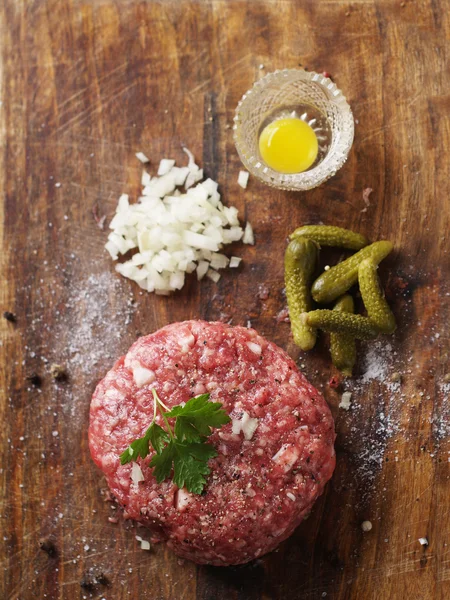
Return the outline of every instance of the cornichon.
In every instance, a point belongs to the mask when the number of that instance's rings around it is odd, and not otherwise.
[[[300,321],[300,316],[303,312],[308,311],[312,308],[312,301],[310,289],[311,283],[318,260],[318,247],[316,243],[306,238],[292,240],[287,247],[285,254],[285,280],[286,294],[294,342],[304,351],[312,349],[315,343],[317,334],[315,329]]]
[[[290,235],[290,239],[297,239],[302,237],[306,237],[314,241],[320,245],[341,247],[354,250],[359,250],[368,245],[368,240],[363,235],[344,228],[334,226],[314,225],[307,225],[298,228]]]
[[[378,265],[369,259],[361,261],[358,271],[358,277],[359,285],[363,301],[369,317],[382,333],[390,334],[394,332],[396,328],[395,318],[388,304],[380,287],[377,273]]]
[[[368,340],[374,338],[378,335],[379,330],[369,318],[360,315],[330,310],[315,310],[310,312],[301,314],[300,320],[307,326],[318,328],[333,333],[346,333],[356,338]]]
[[[359,266],[364,259],[371,259],[376,265],[387,256],[391,251],[393,247],[392,243],[388,241],[378,241],[364,248],[344,261],[332,267],[317,278],[312,287],[312,296],[314,300],[320,303],[329,303],[345,293],[349,288],[357,282]]]
[[[354,336],[348,333],[330,333],[330,346],[332,362],[342,373],[345,377],[351,377],[353,368],[356,361],[356,344]],[[349,295],[345,295],[336,302],[333,311],[342,312],[352,314],[354,313],[354,303],[353,298]]]

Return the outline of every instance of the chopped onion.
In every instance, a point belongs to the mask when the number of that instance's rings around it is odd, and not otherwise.
[[[139,482],[144,481],[144,477],[142,471],[140,467],[137,463],[133,462],[132,466],[131,477],[133,483],[137,485]]]
[[[256,418],[251,418],[244,410],[240,419],[232,419],[232,434],[238,435],[242,431],[244,435],[245,440],[251,440],[259,424],[259,420]]]
[[[259,424],[259,423],[258,419],[249,417],[243,425],[242,430],[244,434],[244,438],[248,441],[252,439],[253,435],[257,428]]]
[[[224,245],[244,239],[249,243],[254,243],[251,225],[247,224],[245,234],[239,223],[238,210],[234,207],[225,207],[221,201],[217,183],[210,179],[201,182],[204,172],[196,165],[194,157],[188,149],[183,148],[189,159],[187,167],[177,167],[172,159],[163,158],[159,165],[158,176],[152,177],[144,170],[141,179],[143,189],[137,203],[130,204],[128,195],[124,194],[120,197],[115,215],[110,223],[111,232],[105,247],[113,260],[133,250],[133,256],[127,261],[117,264],[116,269],[118,273],[136,282],[142,289],[161,295],[166,295],[183,287],[186,273],[196,272],[199,281],[206,276],[216,283],[220,278],[218,271],[228,266],[236,268],[242,260],[236,256],[230,259],[221,252]],[[146,385],[146,373],[136,370],[137,385]],[[142,162],[149,161],[145,155],[138,153]],[[187,192],[183,193],[177,188],[184,184]]]
[[[204,235],[187,230],[184,232],[183,239],[186,244],[191,246],[195,248],[214,251],[218,251],[218,245],[216,241],[209,237]]]
[[[148,172],[144,170],[142,173],[141,180],[141,185],[145,187],[145,186],[149,184],[151,180],[151,177]]]
[[[211,267],[216,270],[225,268],[228,266],[230,258],[229,260],[225,255],[218,253],[214,253],[211,260]]]
[[[242,260],[242,258],[232,256],[230,259],[229,266],[231,268],[237,268]]]
[[[169,159],[162,159],[160,162],[157,174],[160,176],[167,174],[172,168],[175,164],[175,160]]]
[[[341,408],[345,410],[349,410],[351,405],[352,392],[344,392],[342,395],[340,405],[339,403],[339,408]]]
[[[141,549],[146,550],[150,550],[150,542],[146,540],[143,540],[140,536],[136,535],[135,538],[140,544]]]
[[[291,444],[283,444],[279,450],[271,459],[278,464],[283,468],[284,472],[288,472],[293,466],[297,460],[299,456],[299,451],[296,447]]]
[[[188,165],[189,169],[190,168],[193,166],[197,166],[195,163],[195,159],[193,154],[192,153],[188,148],[184,147],[182,149],[187,155],[189,160]]]
[[[143,367],[134,367],[133,370],[133,378],[138,388],[140,388],[147,384],[151,382],[155,379],[155,375],[154,371],[152,371]]]
[[[254,236],[253,229],[250,223],[251,222],[247,222],[242,240],[244,244],[247,244],[254,245],[255,241]]]
[[[196,270],[197,272],[197,276],[198,280],[201,280],[206,274],[209,268],[209,262],[205,261],[200,261],[198,265]]]
[[[145,164],[146,163],[150,162],[149,158],[143,153],[141,152],[137,152],[135,155],[138,160]]]
[[[218,272],[213,269],[209,268],[206,274],[206,276],[216,283],[218,282],[221,276]]]
[[[262,349],[260,345],[253,342],[247,342],[247,345],[250,350],[254,353],[258,355],[262,355],[261,354]]]
[[[176,509],[180,511],[184,511],[186,507],[193,501],[193,497],[191,493],[188,492],[186,488],[178,489],[176,493],[175,504]]]
[[[244,189],[246,189],[248,182],[249,177],[249,173],[246,171],[241,170],[240,172],[239,170],[238,180],[238,184]]]

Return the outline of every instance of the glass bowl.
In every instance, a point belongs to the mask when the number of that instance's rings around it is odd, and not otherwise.
[[[354,138],[354,122],[351,109],[343,94],[330,79],[320,74],[299,69],[285,69],[271,73],[255,83],[253,87],[244,94],[237,107],[234,119],[234,140],[240,159],[249,172],[263,182],[279,189],[298,191],[308,190],[318,186],[335,174],[345,163]],[[278,110],[306,105],[321,114],[327,121],[330,133],[329,145],[321,161],[307,171],[293,174],[285,174],[275,171],[265,164],[260,155],[258,145],[262,125]]]

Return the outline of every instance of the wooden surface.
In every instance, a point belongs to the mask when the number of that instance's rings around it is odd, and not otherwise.
[[[1,321],[1,412],[2,544],[0,596],[6,599],[240,599],[438,600],[450,597],[450,498],[449,387],[443,380],[449,370],[449,151],[450,143],[449,10],[445,0],[269,1],[145,1],[5,0],[0,4],[1,42],[0,170],[2,238],[0,308],[17,314],[17,323]],[[90,460],[87,444],[89,398],[98,380],[136,337],[174,320],[227,317],[241,325],[247,321],[298,359],[306,374],[323,392],[336,417],[338,462],[335,475],[310,517],[278,551],[245,567],[222,569],[183,563],[161,545],[145,553],[138,546],[134,524],[107,520],[119,511],[104,499],[104,479]],[[224,274],[218,285],[190,280],[183,292],[166,299],[141,293],[134,284],[117,276],[103,247],[107,233],[96,227],[92,207],[111,218],[120,192],[138,193],[141,168],[133,153],[142,150],[156,163],[165,155],[183,161],[182,142],[192,150],[208,175],[218,179],[225,204],[234,204],[254,224],[256,247],[234,246],[244,260],[242,270]],[[359,377],[351,385],[354,406],[347,412],[338,408],[341,392],[329,388],[331,370],[325,342],[311,354],[301,356],[291,341],[288,325],[273,318],[284,305],[282,267],[286,235],[298,224],[317,221],[354,228],[374,239],[393,239],[396,249],[381,271],[399,323],[397,335],[360,351]],[[357,123],[354,147],[343,170],[319,189],[299,195],[270,190],[251,179],[247,191],[236,186],[240,166],[229,127],[238,98],[265,72],[299,65],[330,73],[349,99]],[[48,373],[54,362],[66,366],[70,380],[55,384]],[[79,586],[90,570],[107,578],[90,590]],[[255,295],[259,283],[267,283],[271,296],[264,302]],[[35,372],[43,378],[40,388],[25,379]],[[367,186],[373,189],[367,210],[361,193]],[[363,534],[360,522],[370,519],[373,530]],[[389,381],[395,371],[402,374],[401,385]]]

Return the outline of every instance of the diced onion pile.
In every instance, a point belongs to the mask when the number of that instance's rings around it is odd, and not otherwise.
[[[142,177],[143,192],[136,203],[130,205],[128,195],[124,194],[120,197],[115,215],[110,224],[111,232],[105,247],[114,261],[131,250],[137,250],[130,260],[116,265],[116,271],[135,282],[143,289],[158,294],[166,295],[183,287],[186,273],[196,272],[199,281],[206,276],[216,283],[220,278],[219,270],[229,267],[236,268],[242,260],[238,256],[229,258],[220,252],[224,245],[241,240],[248,244],[254,244],[254,237],[251,225],[247,223],[244,231],[238,220],[238,210],[234,207],[226,207],[221,202],[217,183],[210,179],[203,181],[203,170],[196,165],[192,154],[185,148],[189,161],[187,167],[177,167],[174,160],[161,159],[157,177],[152,177],[144,170]],[[186,192],[182,193],[177,188],[184,185]],[[147,159],[141,152],[138,160]]]

